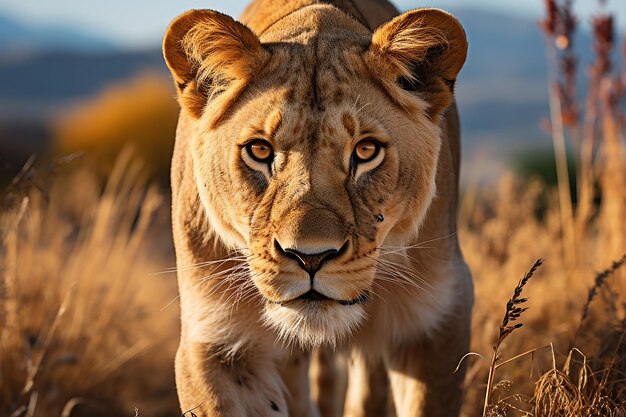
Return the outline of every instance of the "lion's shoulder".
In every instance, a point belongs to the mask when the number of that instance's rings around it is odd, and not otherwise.
[[[373,30],[399,13],[396,9],[390,2],[383,0],[265,0],[254,0],[249,5],[241,16],[241,21],[249,26],[252,30],[258,34],[262,33],[275,23],[290,14],[304,7],[315,5],[326,4],[334,6],[346,13],[369,29]]]

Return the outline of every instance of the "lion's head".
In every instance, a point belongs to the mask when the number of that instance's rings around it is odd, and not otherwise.
[[[327,5],[307,6],[279,20],[259,36],[242,24],[216,11],[193,10],[173,21],[164,40],[165,58],[175,80],[188,130],[197,190],[213,230],[224,244],[247,255],[251,278],[264,300],[264,319],[282,335],[306,344],[333,343],[348,335],[365,319],[369,297],[375,292],[376,260],[383,241],[401,245],[415,238],[434,195],[438,156],[441,144],[439,119],[452,100],[454,81],[465,60],[467,45],[463,29],[453,16],[433,8],[407,12],[372,32],[338,9]]]

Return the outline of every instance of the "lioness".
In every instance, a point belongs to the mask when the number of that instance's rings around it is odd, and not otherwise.
[[[453,97],[455,80],[466,58],[467,44],[463,28],[451,14],[435,9],[412,10],[401,15],[385,0],[254,0],[239,22],[212,10],[192,10],[174,20],[164,38],[164,55],[176,84],[181,111],[172,166],[173,221],[180,289],[182,332],[176,360],[176,376],[181,408],[198,416],[297,416],[336,415],[338,402],[329,351],[350,352],[348,389],[343,415],[384,417],[388,382],[398,416],[456,416],[459,411],[464,370],[452,373],[468,346],[473,292],[470,275],[455,238],[459,167],[459,128]],[[311,348],[317,348],[322,367],[314,386],[318,404],[311,400],[308,372]]]

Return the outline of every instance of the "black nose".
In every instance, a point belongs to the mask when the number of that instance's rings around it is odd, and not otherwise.
[[[275,240],[275,246],[278,252],[297,261],[300,267],[309,273],[311,277],[327,262],[341,255],[345,251],[346,245],[345,243],[339,250],[335,249],[327,250],[319,253],[311,254],[305,254],[294,249],[287,248],[283,248],[277,240]]]

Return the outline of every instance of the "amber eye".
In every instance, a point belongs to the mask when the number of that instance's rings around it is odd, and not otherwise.
[[[374,141],[370,139],[366,139],[359,142],[356,146],[354,150],[354,155],[356,162],[362,163],[363,162],[367,162],[375,158],[378,154],[380,150],[380,145]]]
[[[264,163],[268,163],[272,161],[274,154],[271,144],[264,140],[260,139],[257,139],[250,142],[246,145],[246,150],[252,159],[258,162]]]

